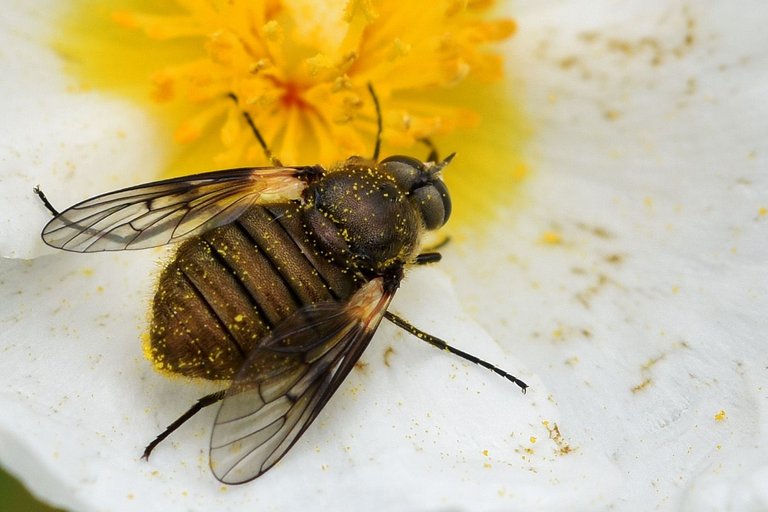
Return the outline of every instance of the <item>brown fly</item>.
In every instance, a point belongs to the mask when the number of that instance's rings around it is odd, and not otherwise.
[[[215,477],[225,484],[240,484],[258,477],[275,465],[307,429],[355,365],[384,318],[437,347],[494,371],[526,390],[527,385],[515,377],[420,330],[387,309],[409,266],[440,261],[438,252],[420,252],[422,233],[443,227],[451,214],[451,200],[440,173],[454,155],[439,161],[434,146],[426,162],[407,156],[392,156],[379,161],[382,124],[378,99],[369,85],[377,115],[377,135],[372,159],[352,157],[333,167],[283,165],[273,156],[247,112],[243,114],[272,165],[223,170],[155,182],[100,195],[58,213],[38,188],[36,192],[55,217],[43,228],[42,239],[50,246],[77,253],[142,249],[180,242],[173,259],[161,273],[152,306],[149,349],[156,366],[186,376],[230,383],[227,388],[203,397],[148,445],[143,455],[146,459],[158,444],[202,408],[221,401],[210,439],[210,465]]]

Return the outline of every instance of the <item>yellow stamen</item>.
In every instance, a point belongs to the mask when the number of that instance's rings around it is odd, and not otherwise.
[[[417,138],[432,137],[475,122],[477,116],[459,107],[428,105],[413,109],[414,99],[399,100],[396,94],[452,85],[471,75],[481,79],[498,79],[501,75],[501,56],[490,52],[487,45],[510,37],[516,28],[513,20],[482,20],[491,3],[446,1],[414,3],[355,0],[323,3],[295,0],[252,2],[237,0],[222,4],[201,0],[179,1],[179,12],[166,15],[120,11],[112,16],[122,26],[139,29],[152,39],[165,40],[185,38],[197,40],[205,56],[187,63],[166,66],[154,74],[154,97],[161,102],[179,96],[202,109],[177,132],[177,140],[188,142],[201,135],[205,126],[213,121],[212,111],[221,114],[225,132],[222,143],[236,145],[239,141],[232,116],[221,109],[204,106],[205,102],[218,101],[231,91],[241,99],[239,107],[248,111],[263,131],[272,133],[267,142],[285,162],[337,160],[348,156],[349,149],[369,145],[375,119],[365,87],[371,81],[387,107],[385,139],[395,145],[412,145]],[[346,130],[348,123],[357,123],[356,131]],[[266,126],[276,124],[279,128],[270,130]]]
[[[503,62],[498,45],[515,34],[514,20],[492,17],[493,0],[436,0],[432,2],[405,2],[382,0],[228,0],[183,0],[159,4],[145,0],[74,0],[82,5],[82,18],[70,18],[68,32],[84,40],[57,43],[63,54],[76,55],[78,43],[87,55],[69,61],[88,69],[86,80],[136,92],[136,84],[151,76],[151,98],[158,103],[169,103],[164,111],[174,116],[175,139],[190,146],[168,173],[185,174],[221,167],[268,164],[265,157],[241,115],[244,109],[252,116],[274,154],[287,164],[330,164],[354,154],[371,156],[376,128],[375,111],[366,87],[373,84],[383,107],[383,154],[410,152],[423,157],[427,150],[416,142],[423,138],[436,138],[442,154],[456,150],[459,155],[453,167],[464,167],[446,174],[449,183],[464,180],[462,188],[450,184],[458,219],[462,210],[486,215],[481,206],[498,195],[500,181],[512,186],[521,176],[509,174],[520,166],[517,150],[522,131],[517,113],[509,109],[509,86],[487,89],[486,82],[501,79]],[[475,130],[485,121],[481,111],[497,113],[505,103],[508,111],[502,125],[508,136],[496,147],[476,145],[477,136],[447,137],[456,130]],[[238,104],[226,98],[229,93],[237,95]]]

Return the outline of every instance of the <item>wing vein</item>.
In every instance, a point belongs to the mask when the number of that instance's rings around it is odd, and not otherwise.
[[[90,252],[148,248],[182,240],[234,221],[253,205],[266,205],[289,201],[298,201],[308,184],[306,176],[325,171],[321,169],[296,168],[246,168],[218,171],[135,186],[87,199],[60,213],[47,224],[42,233],[43,240],[51,246],[74,252]]]
[[[393,295],[383,291],[383,278],[377,278],[363,285],[348,301],[320,303],[306,306],[282,321],[251,354],[238,372],[219,409],[211,437],[211,468],[220,481],[231,484],[243,483],[257,477],[277,463],[309,427],[349,373],[370,341]],[[284,422],[277,427],[276,419]]]

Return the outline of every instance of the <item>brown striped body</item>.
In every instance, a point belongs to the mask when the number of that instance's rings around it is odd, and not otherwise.
[[[320,254],[315,236],[307,230],[303,210],[298,202],[263,207],[255,206],[233,223],[213,230],[182,244],[178,249],[174,259],[161,274],[153,304],[149,346],[149,354],[158,368],[174,373],[213,380],[230,380],[247,356],[274,326],[301,307],[319,302],[346,300],[364,283],[351,272]]]

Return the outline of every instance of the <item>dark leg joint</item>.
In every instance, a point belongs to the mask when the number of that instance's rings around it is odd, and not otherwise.
[[[205,396],[199,399],[190,409],[171,424],[146,447],[141,458],[148,460],[149,456],[156,446],[188,420],[205,407],[213,404],[223,399],[227,391],[223,390]]]
[[[418,254],[414,262],[417,265],[429,264],[439,262],[441,259],[441,254],[437,252],[428,252],[426,253]]]
[[[519,386],[524,394],[528,386],[526,383],[505,371],[473,355],[451,346],[446,342],[419,329],[412,325],[407,321],[387,310],[385,317],[394,324],[422,340],[439,349],[448,351],[448,352],[492,371]]]
[[[34,193],[38,196],[43,203],[46,208],[51,212],[53,216],[58,216],[59,212],[55,209],[49,201],[46,196],[38,185],[33,188]]]

